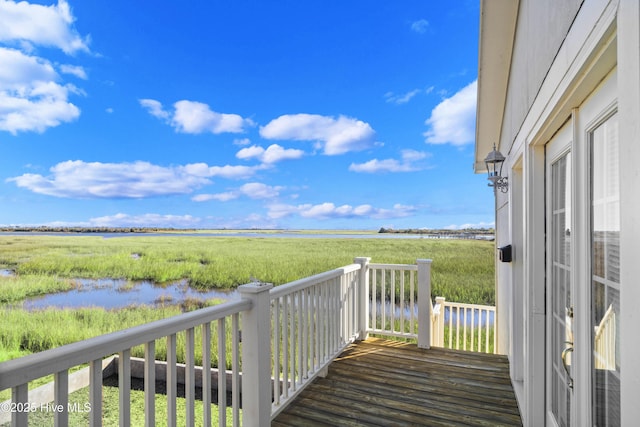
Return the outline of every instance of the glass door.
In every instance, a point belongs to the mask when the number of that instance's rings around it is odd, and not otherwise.
[[[547,321],[547,415],[548,425],[565,427],[571,425],[572,400],[573,396],[572,359],[574,341],[573,334],[572,261],[572,158],[570,149],[571,141],[570,125],[567,124],[546,147],[547,190],[546,194],[547,218]]]
[[[591,294],[592,342],[592,380],[593,426],[620,426],[620,345],[619,328],[620,302],[620,249],[619,244],[620,230],[618,123],[617,115],[613,114],[590,133],[591,153],[591,281]]]

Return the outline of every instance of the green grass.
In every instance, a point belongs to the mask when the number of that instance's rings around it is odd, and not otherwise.
[[[109,310],[94,308],[69,310],[48,309],[29,312],[24,310],[0,309],[0,361],[6,360],[26,354],[39,352],[89,338],[113,332],[156,320],[177,315],[183,312],[182,308],[177,306],[162,306],[158,307],[132,307],[116,310]],[[185,363],[185,334],[180,332],[177,336],[177,358],[179,363]],[[156,360],[166,360],[166,340],[162,339],[156,341]],[[201,363],[201,341],[200,328],[196,328],[196,363]],[[132,348],[132,357],[144,357],[144,350],[142,346]],[[216,353],[217,355],[216,340],[212,342],[213,365],[217,366]],[[217,321],[211,325],[212,334],[217,334]],[[231,354],[223,364],[229,368],[231,365]],[[230,322],[226,322],[226,335],[230,336]]]
[[[56,276],[42,275],[27,275],[29,274],[18,277],[4,277],[0,278],[0,304],[15,303],[31,297],[64,291],[73,289],[74,285],[71,280],[62,279]]]
[[[250,281],[251,277],[278,285],[352,263],[356,256],[370,256],[373,262],[390,263],[414,263],[417,258],[432,258],[432,285],[433,295],[445,296],[448,300],[482,304],[494,304],[494,246],[492,242],[466,240],[386,239],[349,238],[339,239],[307,238],[180,237],[143,237],[103,238],[95,236],[0,236],[0,267],[17,271],[19,282],[23,277],[94,278],[121,278],[131,280],[149,280],[160,283],[187,278],[191,286],[204,289],[221,288],[233,288]],[[0,285],[0,299],[3,291]]]
[[[53,309],[28,312],[21,309],[20,302],[28,297],[58,292],[71,288],[76,278],[121,278],[129,280],[149,280],[160,283],[174,280],[187,279],[192,287],[207,289],[218,288],[234,288],[255,278],[278,285],[349,264],[358,256],[370,256],[373,262],[410,264],[419,258],[432,258],[432,296],[443,296],[450,301],[494,305],[494,246],[492,242],[465,240],[336,238],[274,238],[163,236],[138,236],[111,238],[92,236],[55,236],[28,235],[24,236],[0,236],[0,268],[16,271],[16,277],[0,277],[0,361],[40,351],[177,314],[183,311],[180,307],[132,307],[116,310],[91,309],[63,310]],[[162,358],[163,344],[159,343],[157,348]]]

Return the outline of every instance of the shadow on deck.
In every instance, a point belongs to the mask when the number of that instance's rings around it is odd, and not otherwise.
[[[281,413],[272,421],[272,426],[419,426],[469,426],[522,426],[521,418],[509,376],[509,365],[506,356],[467,352],[440,348],[420,349],[414,344],[371,338],[350,346],[330,365],[327,377],[316,379]]]

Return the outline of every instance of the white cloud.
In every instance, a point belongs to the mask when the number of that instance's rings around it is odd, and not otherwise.
[[[208,168],[209,176],[217,176],[229,179],[242,179],[252,177],[258,170],[265,169],[261,166],[252,166],[254,167],[238,165],[236,166],[228,165],[223,166],[212,166]]]
[[[77,160],[61,162],[51,168],[49,177],[38,174],[27,174],[7,179],[7,182],[15,182],[18,187],[25,188],[35,193],[68,198],[140,198],[191,193],[196,189],[211,183],[210,178],[217,176],[228,178],[246,178],[262,167],[232,166],[212,166],[202,163],[165,167],[141,161],[130,163],[103,163],[97,162],[89,163]]]
[[[121,213],[115,215],[92,218],[89,221],[89,226],[102,227],[154,227],[177,228],[196,228],[202,221],[201,219],[190,215],[171,215],[150,213],[141,215],[132,215]]]
[[[261,183],[254,182],[245,184],[240,188],[240,192],[250,198],[255,199],[268,199],[273,198],[278,196],[283,187],[277,186],[271,186]]]
[[[270,186],[262,183],[252,182],[243,185],[239,188],[237,190],[213,194],[202,194],[194,196],[191,200],[198,202],[204,202],[214,200],[221,201],[223,202],[236,199],[242,196],[248,197],[252,199],[271,199],[279,196],[280,192],[284,187],[278,186]]]
[[[387,103],[391,103],[399,105],[407,103],[414,97],[423,91],[420,89],[415,89],[403,94],[396,94],[392,92],[387,92],[385,95],[385,99]]]
[[[205,202],[213,200],[224,202],[236,199],[241,195],[237,192],[222,192],[224,193],[208,194],[200,194],[195,196],[190,200],[197,202]]]
[[[304,156],[304,151],[296,149],[286,149],[277,144],[272,144],[265,150],[264,148],[255,145],[241,149],[236,155],[237,158],[246,160],[249,159],[257,159],[263,163],[270,164],[289,159],[297,159]]]
[[[411,172],[424,169],[424,166],[416,163],[430,156],[428,153],[408,149],[402,151],[402,160],[392,159],[385,159],[383,160],[373,159],[364,163],[357,164],[353,163],[349,166],[349,170],[355,172],[371,173],[388,172]]]
[[[421,20],[416,21],[411,24],[411,28],[414,32],[421,33],[419,34],[425,33],[429,26],[429,22],[425,19],[419,19]]]
[[[250,139],[246,138],[242,138],[240,139],[234,139],[233,144],[239,146],[245,146],[250,145],[251,142]]]
[[[255,125],[251,119],[244,118],[239,115],[216,112],[210,109],[209,105],[200,102],[185,100],[178,101],[173,105],[174,109],[172,112],[165,110],[159,101],[152,99],[141,99],[139,101],[142,107],[155,117],[164,120],[173,127],[178,132],[191,134],[214,133],[212,134],[229,133],[243,133],[247,128]]]
[[[337,118],[310,114],[281,115],[260,129],[260,135],[266,139],[274,139],[304,141],[314,141],[321,147],[326,155],[335,155],[353,151],[358,151],[366,149],[374,145],[375,132],[369,124],[356,119],[343,116]]]
[[[36,45],[58,48],[70,55],[80,51],[88,52],[89,38],[82,38],[73,27],[74,18],[67,1],[59,0],[57,5],[46,6],[31,4],[24,1],[17,3],[13,1],[0,0],[0,45],[0,76],[0,131],[7,131],[15,135],[19,132],[33,131],[42,133],[48,128],[76,120],[80,114],[80,109],[69,101],[69,94],[84,94],[81,90],[70,84],[62,84],[60,76],[49,60],[33,55]],[[74,75],[82,79],[87,79],[85,70],[81,66],[61,65],[60,72]]]
[[[325,219],[342,218],[365,218],[384,219],[404,217],[408,216],[415,212],[416,207],[398,204],[394,205],[392,209],[376,208],[367,204],[357,206],[345,205],[337,206],[333,203],[327,202],[315,205],[309,204],[294,205],[282,204],[273,204],[269,206],[268,216],[273,219],[278,219],[294,215],[309,219],[321,220]]]
[[[210,183],[209,178],[189,173],[186,167],[163,167],[140,161],[132,163],[103,163],[97,162],[89,163],[81,161],[64,161],[50,168],[51,175],[45,177],[38,174],[25,174],[18,177],[8,179],[9,182],[15,182],[18,187],[25,188],[36,193],[58,197],[73,198],[140,198],[178,194],[191,193],[193,189]]]
[[[27,55],[17,50],[0,47],[0,104],[0,130],[7,131],[13,134],[24,131],[31,131],[44,132],[47,128],[57,126],[63,122],[72,122],[80,116],[80,109],[68,101],[70,93],[81,93],[72,85],[62,85],[56,82],[59,78],[51,63],[43,59]]]
[[[244,148],[240,150],[236,153],[236,157],[243,160],[252,159],[256,158],[259,159],[264,153],[266,149],[256,145],[252,145],[254,146]]]
[[[69,64],[64,64],[60,66],[60,71],[63,73],[73,75],[81,79],[85,80],[89,79],[84,68],[80,66],[68,65]]]
[[[170,113],[164,110],[162,105],[159,101],[151,99],[140,99],[139,101],[140,105],[146,109],[151,115],[157,118],[165,120],[170,120]]]
[[[477,90],[477,80],[470,84],[449,98],[445,99],[432,110],[430,118],[425,123],[431,128],[424,134],[427,143],[436,144],[444,144],[449,143],[455,145],[465,145],[473,142],[475,138],[475,121]]]
[[[88,52],[89,36],[83,39],[78,33],[73,26],[75,19],[71,12],[69,4],[64,0],[59,0],[57,5],[46,6],[27,3],[26,1],[19,2],[0,0],[0,42],[19,42],[58,48],[68,54],[72,54],[79,51]]]

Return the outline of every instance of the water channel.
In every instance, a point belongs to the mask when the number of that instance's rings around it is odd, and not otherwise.
[[[175,282],[165,285],[159,285],[149,281],[133,282],[121,279],[75,279],[76,289],[69,291],[52,294],[26,299],[23,305],[24,309],[29,310],[40,309],[49,307],[66,308],[101,307],[107,309],[120,308],[135,305],[164,305],[178,304],[188,300],[204,300],[215,299],[227,301],[240,298],[235,290],[215,290],[201,291],[189,287],[186,280]]]

